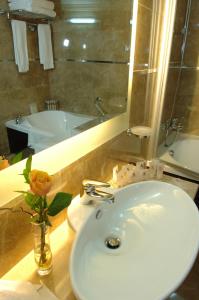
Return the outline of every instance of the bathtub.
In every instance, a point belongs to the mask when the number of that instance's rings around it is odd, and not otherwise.
[[[199,180],[199,136],[185,134],[181,134],[171,146],[167,147],[165,147],[163,143],[159,148],[159,158],[163,161],[170,164],[171,166],[175,166],[179,167],[181,171],[181,175],[188,175],[188,177],[194,179]]]
[[[28,142],[27,146],[33,148],[36,153],[64,140],[73,136],[80,133],[79,127],[84,124],[96,119],[96,117],[87,115],[61,111],[44,111],[36,113],[27,116],[23,116],[21,124],[16,124],[15,120],[6,121],[5,126],[10,129],[12,129],[24,133],[28,135]]]

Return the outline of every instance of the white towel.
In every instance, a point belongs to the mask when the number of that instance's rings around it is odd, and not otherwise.
[[[17,0],[16,4],[15,2],[9,3],[10,10],[23,10],[34,13],[45,15],[53,18],[56,17],[56,12],[54,10],[41,7],[41,6],[34,5],[29,2],[27,2],[24,0]]]
[[[9,3],[15,5],[23,5],[25,7],[27,5],[35,7],[43,8],[51,10],[55,9],[54,8],[54,2],[46,0],[9,0]]]
[[[12,20],[11,23],[13,35],[14,51],[15,56],[15,60],[16,64],[18,67],[19,72],[27,72],[29,69],[28,49],[27,46],[27,36],[26,23],[22,21],[14,20]]]
[[[53,69],[54,67],[53,54],[52,44],[51,33],[51,29],[50,25],[46,24],[39,24],[38,27],[38,33],[39,47],[40,63],[43,64],[45,70]]]

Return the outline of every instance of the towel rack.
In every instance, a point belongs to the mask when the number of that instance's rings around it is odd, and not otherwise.
[[[53,20],[54,19],[45,15],[33,13],[23,10],[15,10],[9,11],[11,10],[6,10],[0,9],[0,16],[7,16],[8,20],[18,20],[27,22],[29,24],[33,25],[44,24],[48,24],[52,22]]]

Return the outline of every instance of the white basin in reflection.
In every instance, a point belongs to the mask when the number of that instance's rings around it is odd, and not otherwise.
[[[198,253],[199,243],[199,218],[198,211],[192,199],[181,189],[170,184],[156,181],[149,181],[131,185],[116,192],[114,204],[104,204],[99,208],[102,212],[101,218],[96,219],[96,211],[91,214],[79,231],[73,246],[70,263],[70,272],[73,289],[77,299],[86,300],[160,300],[164,299],[181,284],[190,270]],[[122,241],[118,249],[109,249],[105,244],[106,237],[117,237]]]

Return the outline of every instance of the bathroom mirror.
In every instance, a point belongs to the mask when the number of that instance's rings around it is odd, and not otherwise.
[[[199,148],[199,99],[198,95],[199,79],[198,73],[199,65],[199,37],[198,35],[199,29],[198,25],[199,21],[199,4],[198,0],[184,1],[177,0],[177,4],[171,51],[168,74],[164,98],[164,104],[161,123],[157,153],[159,158],[166,163],[169,167],[177,169],[179,175],[193,179],[199,180],[199,162],[198,158]]]
[[[67,94],[74,93],[65,104],[67,109],[69,104],[74,113],[79,113],[76,99],[88,99],[89,98],[90,102],[79,102],[82,109],[81,113],[88,114],[96,110],[93,100],[94,96],[112,100],[104,107],[111,116],[102,122],[97,124],[74,136],[35,154],[33,161],[33,168],[41,169],[45,170],[51,174],[54,174],[78,159],[116,136],[128,128],[133,74],[133,65],[135,41],[138,1],[126,1],[125,5],[119,1],[94,1],[56,1],[58,12],[57,24],[53,24],[53,38],[58,39],[57,46],[58,48],[56,53],[60,55],[60,59],[55,57],[55,66],[60,66],[60,73],[53,77],[53,72],[57,72],[56,67],[53,71],[44,72],[40,65],[36,66],[37,58],[34,57],[36,49],[32,49],[31,55],[33,60],[30,64],[34,71],[35,77],[31,77],[30,73],[24,74],[18,74],[15,69],[13,58],[11,52],[9,63],[3,65],[4,59],[0,60],[6,71],[4,87],[9,83],[11,100],[7,101],[12,108],[15,116],[22,111],[25,102],[28,104],[34,103],[32,97],[41,94],[39,108],[43,105],[46,91],[51,92],[52,97],[59,100],[61,105],[65,97],[61,98],[62,92]],[[95,61],[93,56],[82,57],[85,50],[94,50],[88,40],[88,48],[80,50],[81,54],[75,50],[72,57],[72,48],[63,46],[63,42],[70,35],[72,38],[76,34],[71,30],[77,28],[76,36],[75,40],[80,47],[85,40],[81,36],[78,32],[78,28],[84,32],[85,38],[90,36],[89,29],[89,24],[76,24],[70,23],[68,19],[73,17],[75,18],[79,17],[79,4],[86,3],[81,9],[81,17],[87,15],[87,8],[89,4],[93,9],[93,14],[98,14],[96,23],[90,26],[99,26],[92,32],[96,42],[95,46],[99,55]],[[24,168],[25,161],[21,161],[0,172],[0,184],[1,198],[0,203],[2,205],[16,198],[15,190],[23,190],[27,188],[23,181],[22,176],[18,176]],[[123,53],[123,56],[106,56],[102,62],[103,55],[107,44],[107,49],[119,49],[119,53]],[[0,20],[7,31],[9,26],[2,16]],[[69,80],[73,78],[74,82],[74,86],[67,85],[66,77]],[[69,15],[65,16],[63,12],[63,5],[69,9],[67,11]],[[30,36],[31,40],[35,41],[35,32],[30,32]],[[93,111],[91,112],[85,108],[92,103]],[[104,14],[107,22],[103,23],[99,20]],[[124,38],[122,43],[116,39],[117,35]],[[66,36],[65,30],[69,26],[73,26],[69,31]],[[22,101],[17,101],[20,95],[24,95]],[[29,105],[26,106],[26,111],[24,115],[28,114]],[[128,26],[128,32],[124,32],[124,26]],[[40,86],[35,87],[31,87],[34,82]],[[13,86],[18,88],[17,92],[13,90]],[[122,23],[121,31],[117,26]],[[94,18],[94,15],[89,14],[89,18]],[[69,8],[69,4],[73,5],[71,11]],[[129,44],[124,43],[128,37]],[[114,23],[118,31],[114,31]],[[103,32],[97,32],[98,27]],[[19,86],[14,83],[19,80]],[[57,84],[57,90],[52,87]],[[88,91],[90,91],[89,97],[86,96]],[[77,71],[71,73],[75,67]],[[125,98],[124,105],[120,105]],[[10,112],[10,119],[14,116]],[[49,85],[45,85],[46,79]],[[83,93],[83,87],[87,89]],[[116,18],[115,12],[119,13]],[[81,93],[77,92],[80,87]],[[65,29],[61,30],[63,24]],[[2,106],[6,103],[2,101]],[[7,73],[9,67],[9,75]],[[116,107],[114,111],[112,107]],[[7,110],[5,106],[4,111]],[[3,137],[3,130],[1,130]],[[14,78],[10,75],[13,74]]]
[[[80,133],[125,112],[127,108],[128,85],[133,1],[105,0],[61,0],[54,1],[57,17],[51,22],[54,59],[54,69],[45,72],[39,62],[37,28],[33,26],[28,26],[27,35],[30,66],[27,73],[19,73],[15,64],[14,58],[13,43],[10,22],[4,14],[0,16],[1,35],[0,40],[1,47],[0,56],[1,83],[0,92],[1,109],[0,118],[0,130],[1,134],[0,149],[0,154],[7,156],[23,151],[24,157],[31,153],[37,153],[51,146]],[[2,0],[0,9],[8,9],[6,0]],[[43,111],[47,109],[51,111]]]

